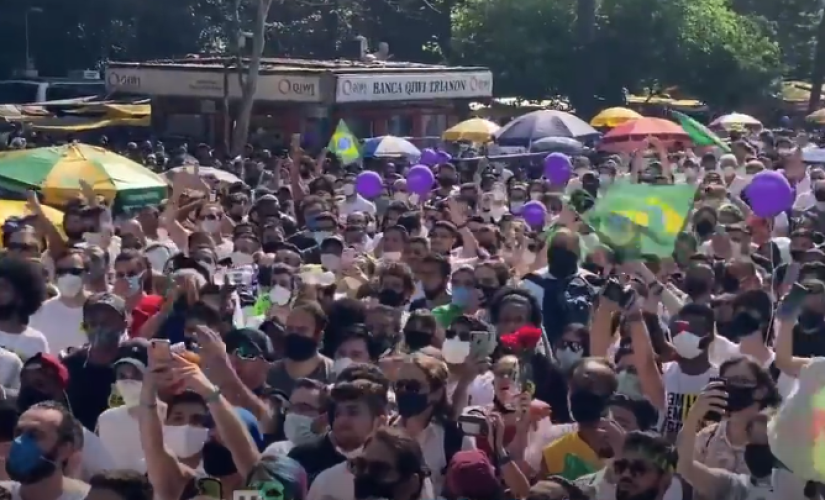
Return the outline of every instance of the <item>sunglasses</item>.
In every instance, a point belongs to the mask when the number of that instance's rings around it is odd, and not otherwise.
[[[636,460],[620,459],[613,462],[613,467],[615,475],[622,475],[626,472],[629,472],[631,476],[636,477],[643,475],[653,470],[652,466],[642,460]]]
[[[59,276],[62,275],[68,275],[81,276],[84,272],[84,268],[60,268],[55,270],[55,274]]]
[[[425,388],[425,384],[418,380],[412,379],[404,379],[395,381],[395,388],[396,392],[420,393]]]
[[[24,252],[37,251],[38,249],[38,245],[33,243],[29,243],[9,242],[6,246],[7,250]]]
[[[374,461],[361,457],[356,457],[348,462],[348,468],[353,475],[360,476],[369,475],[367,476],[382,477],[391,474],[393,467],[388,463],[381,461]]]

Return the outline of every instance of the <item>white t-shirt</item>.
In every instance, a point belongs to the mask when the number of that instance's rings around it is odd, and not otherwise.
[[[262,453],[263,456],[277,457],[282,456],[286,456],[291,450],[295,445],[291,441],[287,440],[271,443]]]
[[[705,373],[698,375],[688,375],[683,373],[677,362],[669,362],[664,364],[662,377],[666,398],[666,411],[661,419],[663,434],[671,434],[675,436],[681,428],[685,417],[701,391],[710,381],[712,377],[718,376],[718,367],[714,365]]]
[[[112,458],[112,468],[123,469],[131,469],[140,472],[146,472],[145,458],[140,441],[140,434],[137,419],[130,415],[126,405],[106,410],[99,416],[97,424],[97,433],[102,444]]]
[[[342,216],[346,216],[352,213],[359,212],[367,213],[371,215],[376,215],[376,209],[375,204],[366,199],[356,193],[355,198],[352,202],[345,200],[339,203],[338,208],[339,214]]]
[[[321,472],[312,483],[307,496],[307,500],[355,500],[354,487],[354,475],[349,471],[347,462],[342,462]],[[435,498],[432,482],[427,477],[421,491],[420,500],[430,500]]]
[[[90,486],[87,484],[79,481],[71,480],[67,480],[67,484],[65,484],[63,494],[55,500],[84,500],[89,492]],[[12,500],[21,500],[20,491],[21,484],[15,481],[0,481],[0,489],[4,489],[10,492]]]
[[[50,353],[50,348],[46,337],[39,331],[29,326],[22,332],[18,334],[14,333],[10,333],[0,330],[0,346],[9,351],[18,355],[21,359],[25,360],[41,352]]]
[[[103,444],[99,436],[83,427],[84,442],[81,457],[81,464],[80,477],[84,480],[89,480],[94,474],[115,468],[112,457]]]
[[[6,389],[19,389],[20,383],[20,376],[22,369],[23,363],[19,356],[14,353],[0,347],[0,386]]]
[[[82,306],[76,307],[69,307],[58,297],[44,302],[41,307],[30,319],[29,325],[44,335],[52,352],[59,353],[69,349],[81,347],[88,342],[88,338],[81,328],[83,316],[82,311]]]

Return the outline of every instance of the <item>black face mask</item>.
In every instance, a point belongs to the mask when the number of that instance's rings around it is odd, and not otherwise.
[[[25,411],[35,404],[54,399],[51,395],[31,387],[21,387],[18,394],[17,401],[17,408],[21,413]]]
[[[798,319],[798,323],[803,331],[811,331],[820,327],[823,322],[823,314],[817,311],[809,309],[803,309]]]
[[[805,250],[796,250],[792,249],[791,251],[790,249],[790,255],[793,261],[796,262],[800,262],[801,260],[804,256],[806,252]]]
[[[501,287],[478,286],[477,288],[481,291],[482,295],[482,299],[481,304],[482,306],[486,306],[492,299],[500,288]]]
[[[210,476],[215,477],[223,477],[231,475],[237,472],[237,468],[232,458],[231,452],[224,446],[214,441],[207,441],[204,445],[202,452],[203,464],[204,471]]]
[[[318,345],[315,340],[296,333],[287,333],[284,338],[284,353],[287,358],[294,361],[306,361],[315,355],[317,351]]]
[[[387,483],[382,481],[370,474],[354,476],[354,496],[356,500],[364,500],[374,498],[394,498],[394,494],[397,487],[405,478],[398,479],[399,481]]]
[[[659,497],[659,492],[657,488],[652,488],[638,493],[634,495],[631,494],[627,491],[617,486],[615,496],[616,500],[655,500]],[[621,485],[621,482],[618,484]]]
[[[438,184],[442,187],[449,187],[454,186],[456,182],[454,178],[450,177],[438,177],[437,182],[438,180]]]
[[[730,274],[726,273],[722,276],[721,285],[723,292],[728,293],[735,293],[739,290],[740,286],[740,282],[738,278]]]
[[[378,298],[379,304],[394,308],[399,307],[404,304],[404,296],[402,293],[392,289],[383,289],[379,291]]]
[[[816,190],[815,189],[814,194],[816,201],[821,202],[825,202],[825,191],[823,190]]]
[[[760,321],[750,313],[747,311],[742,311],[735,314],[735,315],[730,323],[728,331],[732,338],[737,338],[749,335],[760,329],[761,325]]]
[[[264,253],[276,253],[280,246],[281,246],[281,242],[275,241],[267,241],[261,244],[261,248]]]
[[[399,415],[404,418],[414,417],[426,411],[429,406],[429,395],[415,392],[396,392],[396,402]]]
[[[684,286],[684,290],[691,298],[695,298],[708,294],[711,286],[702,278],[689,275],[685,277]]]
[[[714,222],[706,219],[703,219],[695,223],[695,232],[702,237],[706,237],[710,235],[713,231],[715,226]]]
[[[569,277],[576,273],[578,269],[578,255],[574,252],[562,246],[551,246],[548,250],[548,270],[555,278],[564,278]]]
[[[74,240],[78,241],[82,239],[83,235],[83,231],[71,231],[65,230],[66,235],[69,240]]]
[[[755,401],[753,395],[754,389],[752,388],[741,387],[726,385],[727,399],[726,410],[730,412],[738,412],[752,405]]]
[[[769,476],[776,465],[776,460],[768,444],[746,444],[744,452],[744,458],[746,465],[753,476],[757,478],[763,478]]]
[[[404,331],[404,341],[411,351],[416,351],[432,344],[432,336],[429,332],[410,330]]]
[[[607,406],[607,402],[608,398],[590,391],[584,390],[576,390],[571,393],[569,397],[570,409],[571,415],[576,422],[585,424],[596,422],[603,417]]]

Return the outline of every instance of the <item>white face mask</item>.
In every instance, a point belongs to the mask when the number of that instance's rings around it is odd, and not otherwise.
[[[384,252],[381,259],[390,262],[397,262],[401,260],[402,254],[401,252]]]
[[[638,376],[625,370],[623,370],[617,374],[617,393],[627,396],[632,399],[637,400],[645,399],[641,389],[640,381],[639,381]]]
[[[189,458],[200,452],[208,438],[209,433],[209,429],[187,425],[175,426],[163,425],[163,436],[164,444],[169,451],[179,458]]]
[[[115,383],[116,390],[123,400],[126,407],[134,407],[138,405],[140,401],[140,396],[142,388],[142,382],[134,380],[117,380]]]
[[[313,237],[318,245],[320,245],[326,238],[331,237],[333,233],[326,231],[317,231],[313,233]]]
[[[336,376],[355,362],[349,357],[342,357],[335,360],[333,364],[332,371]]]
[[[170,253],[165,249],[161,248],[157,248],[146,252],[146,256],[153,270],[158,272],[163,273],[166,264],[170,257]]]
[[[278,306],[282,306],[286,305],[289,301],[291,297],[291,291],[283,286],[277,285],[270,290],[269,295],[270,300],[273,304]]]
[[[287,439],[296,446],[312,442],[318,437],[311,429],[314,421],[313,417],[291,413],[287,413],[285,417],[284,426],[284,433]]]
[[[525,203],[521,201],[517,201],[515,202],[511,202],[510,204],[510,208],[512,212],[520,211],[523,207]]]
[[[220,228],[220,220],[204,220],[200,222],[200,229],[205,232],[210,234],[217,233]]]
[[[727,177],[731,177],[735,175],[736,173],[736,168],[732,166],[726,166],[722,168],[723,172],[723,175]]]
[[[452,364],[462,364],[470,354],[470,342],[461,341],[457,336],[450,339],[445,340],[442,346],[442,352],[445,362]]]
[[[393,195],[393,199],[396,201],[400,201],[404,202],[408,201],[409,197],[408,193],[404,192],[395,192]]]
[[[355,193],[355,189],[354,185],[350,184],[345,184],[342,189],[343,194],[346,196],[351,196]]]
[[[252,255],[237,251],[236,251],[231,254],[231,259],[234,266],[243,266],[252,265],[254,262]]]
[[[577,351],[567,348],[563,348],[561,349],[557,349],[554,354],[559,366],[563,371],[567,371],[571,367],[578,361],[583,357],[583,352]]]
[[[490,214],[493,220],[497,222],[501,220],[503,216],[507,213],[507,208],[503,206],[499,205],[495,205],[490,209]]]
[[[57,278],[56,283],[57,288],[61,296],[68,297],[75,297],[80,293],[83,287],[83,279],[79,276],[67,274],[66,275],[62,275]]]
[[[703,338],[687,331],[682,331],[672,338],[672,344],[677,354],[683,358],[688,359],[694,359],[701,355],[704,351],[698,346]]]
[[[323,267],[329,271],[335,272],[339,270],[341,262],[341,257],[336,255],[330,254],[321,254],[320,261]]]
[[[338,453],[343,456],[348,460],[350,460],[358,457],[362,454],[363,450],[363,446],[357,448],[349,451],[346,451],[337,446],[335,448]]]
[[[520,258],[523,264],[529,266],[533,264],[535,262],[536,256],[533,252],[528,251],[521,254]]]

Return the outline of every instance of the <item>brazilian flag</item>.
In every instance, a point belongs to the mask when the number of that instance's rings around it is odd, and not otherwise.
[[[337,155],[343,164],[347,165],[358,161],[361,157],[358,146],[358,140],[350,131],[344,120],[339,120],[335,131],[332,136],[328,145],[327,150]]]
[[[611,186],[603,195],[598,198],[593,208],[584,214],[583,218],[598,235],[601,242],[627,258],[646,256],[669,257],[673,252],[677,236],[685,227],[688,215],[692,207],[696,187],[689,185],[655,186],[643,184],[618,183]]]

